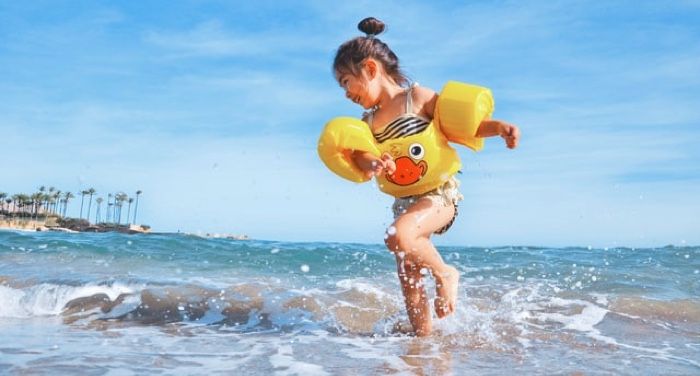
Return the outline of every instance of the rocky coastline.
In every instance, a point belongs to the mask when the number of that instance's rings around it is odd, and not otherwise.
[[[49,217],[45,219],[15,218],[0,218],[0,229],[27,231],[49,231],[73,233],[84,232],[100,233],[105,232],[116,232],[130,234],[151,233],[151,228],[147,225],[121,224],[107,223],[92,224],[85,220],[81,220],[73,218],[65,218]]]

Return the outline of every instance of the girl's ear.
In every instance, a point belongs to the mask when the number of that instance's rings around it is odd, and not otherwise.
[[[375,78],[378,72],[378,68],[377,63],[374,59],[368,58],[365,62],[365,68],[367,71],[368,77],[371,79]]]

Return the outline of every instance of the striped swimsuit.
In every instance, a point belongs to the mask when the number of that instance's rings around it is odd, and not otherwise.
[[[387,140],[406,137],[420,133],[426,129],[429,125],[430,121],[414,113],[413,114],[412,94],[412,90],[415,84],[407,88],[406,99],[406,112],[400,115],[392,121],[383,127],[383,129],[377,133],[373,133],[376,139],[380,144]],[[367,123],[371,125],[373,120],[374,111],[368,113]]]

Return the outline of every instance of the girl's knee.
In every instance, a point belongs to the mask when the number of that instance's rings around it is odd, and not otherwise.
[[[395,235],[391,235],[387,232],[385,236],[385,240],[384,241],[387,248],[387,249],[393,253],[398,253],[399,251],[399,244],[398,240]]]
[[[392,252],[398,255],[406,255],[415,252],[417,248],[417,244],[418,236],[411,230],[397,226],[392,226],[386,231],[385,242],[388,249]]]

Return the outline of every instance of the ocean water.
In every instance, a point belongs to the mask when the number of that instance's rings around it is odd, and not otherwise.
[[[452,317],[435,321],[436,334],[422,339],[405,334],[407,322],[392,255],[381,245],[326,243],[302,243],[204,238],[177,234],[126,235],[118,234],[77,234],[0,231],[0,374],[75,374],[92,375],[153,374],[328,375],[416,375],[511,374],[515,368],[519,374],[629,374],[700,375],[700,247],[626,248],[549,248],[512,246],[488,248],[438,247],[446,261],[461,270],[458,310]],[[426,282],[432,296],[434,283]]]

